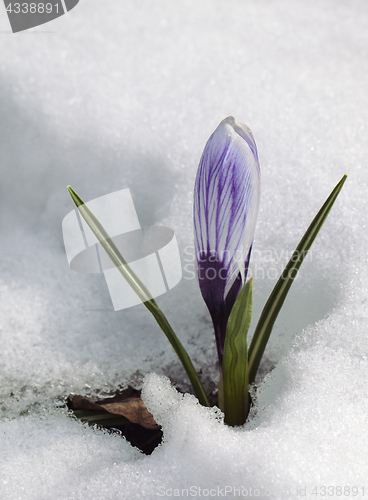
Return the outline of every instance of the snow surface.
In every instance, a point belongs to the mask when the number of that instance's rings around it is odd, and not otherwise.
[[[222,498],[223,488],[240,488],[240,495],[289,498],[323,498],[312,494],[314,486],[356,486],[360,497],[367,496],[368,438],[368,315],[367,215],[368,3],[364,0],[258,0],[108,1],[82,0],[69,14],[27,32],[12,35],[4,9],[0,8],[0,231],[1,239],[0,310],[1,354],[0,362],[1,420],[0,499],[12,500],[161,498],[181,491]],[[170,384],[166,376],[181,390],[189,390],[186,378],[166,340],[142,305],[114,313],[103,276],[72,273],[68,267],[61,234],[61,220],[73,207],[65,186],[70,183],[86,201],[129,186],[142,225],[162,224],[174,228],[182,254],[184,278],[177,287],[157,300],[185,345],[208,390],[216,388],[216,354],[209,316],[192,275],[192,193],[196,169],[204,144],[219,122],[229,114],[251,126],[258,146],[262,172],[262,195],[252,265],[255,276],[254,318],[258,316],[277,276],[317,210],[344,173],[350,175],[291,291],[274,329],[262,372],[278,364],[259,386],[255,416],[243,429],[224,428],[220,413],[200,407],[192,395],[181,396]],[[143,395],[148,406],[164,428],[164,444],[147,458],[122,439],[85,426],[69,417],[63,404],[69,393],[103,394],[131,383],[139,387],[146,373]],[[226,490],[227,497],[237,496],[237,490]],[[335,488],[329,498],[340,496]]]

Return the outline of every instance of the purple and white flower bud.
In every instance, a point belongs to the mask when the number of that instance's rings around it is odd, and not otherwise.
[[[219,360],[221,368],[227,321],[234,303],[246,279],[260,199],[260,170],[256,145],[251,131],[246,125],[237,123],[231,116],[221,122],[209,139],[202,154],[196,178],[194,196],[194,223],[198,278],[201,292],[211,315],[214,326]]]

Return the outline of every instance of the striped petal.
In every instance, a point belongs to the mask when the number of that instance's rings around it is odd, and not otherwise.
[[[202,294],[211,314],[214,323],[220,362],[221,360],[228,316],[239,292],[245,281],[255,229],[260,197],[260,172],[256,145],[251,130],[245,125],[236,123],[232,116],[223,120],[209,139],[202,154],[196,178],[194,198],[194,220],[196,253],[198,265],[198,277]]]

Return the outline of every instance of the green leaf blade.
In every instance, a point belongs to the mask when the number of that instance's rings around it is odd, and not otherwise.
[[[120,273],[128,283],[143,303],[153,300],[152,294],[134,271],[130,267],[111,238],[98,219],[89,208],[72,188],[68,185],[68,190],[78,210],[89,227],[108,256]]]
[[[106,411],[99,411],[79,410],[71,410],[74,415],[77,419],[81,420],[91,425],[97,424],[106,427],[110,427],[126,425],[131,423],[126,417],[118,415],[112,414]]]
[[[171,344],[180,360],[185,370],[192,385],[194,392],[200,403],[204,406],[210,406],[209,400],[202,384],[189,356],[173,330],[166,317],[154,299],[146,286],[136,273],[132,270],[107,232],[98,219],[74,190],[68,185],[68,190],[77,208],[84,219],[108,256],[123,277],[151,313]]]
[[[276,319],[299,269],[317,235],[325,221],[345,182],[347,175],[344,175],[335,187],[315,217],[302,238],[271,293],[262,312],[252,339],[249,350],[249,383],[253,383],[262,357]]]
[[[252,315],[252,293],[253,279],[251,278],[244,286],[239,295],[232,309],[227,325],[224,347],[221,388],[223,392],[223,410],[225,414],[225,423],[231,426],[242,425],[245,423],[248,413],[249,396],[248,393],[248,360],[247,337]]]

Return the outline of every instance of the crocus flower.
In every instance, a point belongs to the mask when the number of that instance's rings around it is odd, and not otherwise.
[[[209,139],[205,147],[200,161],[195,184],[194,201],[194,220],[197,267],[200,289],[212,318],[215,332],[219,361],[221,370],[227,322],[234,303],[246,279],[260,200],[260,170],[256,145],[251,131],[246,125],[237,123],[231,116],[221,122]]]

